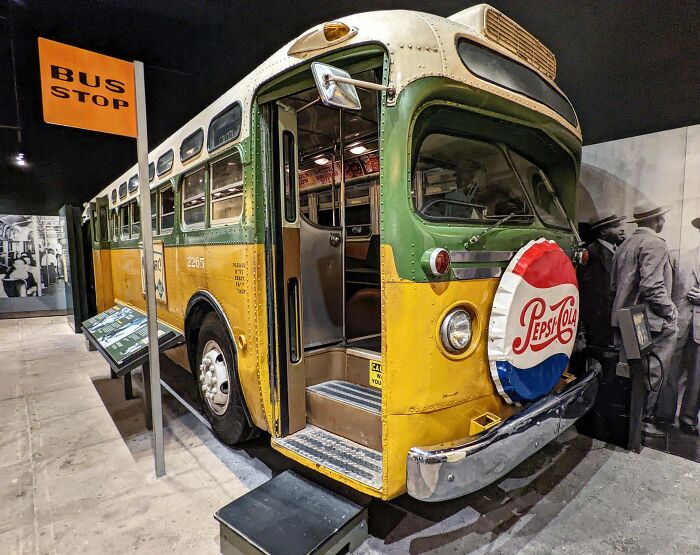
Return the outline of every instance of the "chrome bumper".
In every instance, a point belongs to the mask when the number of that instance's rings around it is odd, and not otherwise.
[[[431,447],[414,447],[409,450],[407,465],[407,489],[410,496],[423,501],[436,502],[455,498],[478,490],[500,478],[567,429],[589,410],[595,400],[601,368],[597,361],[589,358],[585,374],[562,390],[538,401],[475,440]]]

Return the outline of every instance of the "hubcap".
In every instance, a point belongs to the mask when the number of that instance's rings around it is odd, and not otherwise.
[[[229,404],[229,375],[224,355],[220,346],[215,341],[211,340],[205,344],[199,370],[199,381],[203,396],[209,407],[215,414],[220,415],[224,414]]]

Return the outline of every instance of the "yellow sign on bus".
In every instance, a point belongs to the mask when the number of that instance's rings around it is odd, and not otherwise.
[[[132,137],[137,136],[134,68],[132,63],[42,38],[38,38],[44,122]]]

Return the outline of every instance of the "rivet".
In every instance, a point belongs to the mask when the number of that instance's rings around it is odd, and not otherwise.
[[[451,474],[447,476],[448,483],[449,482],[453,482],[454,480],[454,475]]]

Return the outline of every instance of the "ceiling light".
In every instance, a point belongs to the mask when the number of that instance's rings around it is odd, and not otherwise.
[[[322,166],[327,164],[331,161],[330,160],[324,157],[321,157],[314,160],[314,161],[317,165]]]
[[[366,147],[362,145],[358,145],[351,148],[350,149],[350,153],[358,155],[362,154],[367,151]]]

